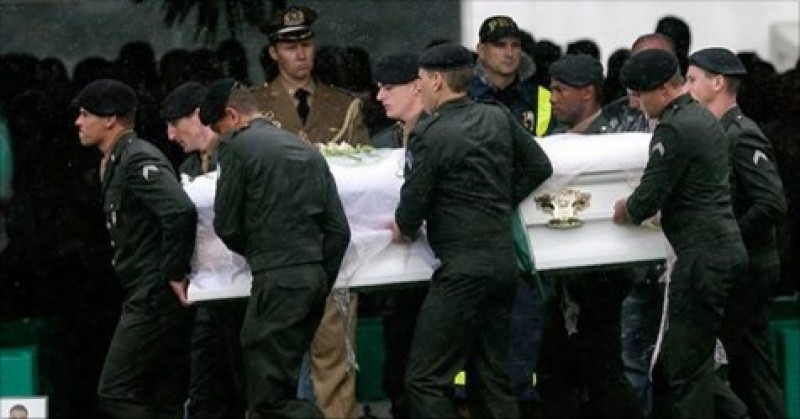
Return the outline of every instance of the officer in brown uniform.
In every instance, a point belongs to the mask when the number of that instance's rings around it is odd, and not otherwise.
[[[361,101],[348,92],[315,81],[313,75],[314,51],[314,33],[311,26],[317,18],[317,13],[312,9],[302,6],[292,6],[271,16],[261,27],[261,31],[268,35],[270,45],[268,50],[271,58],[277,62],[279,73],[276,78],[253,90],[260,108],[273,123],[312,142],[331,142],[367,143],[370,137],[363,121]]]
[[[313,143],[328,142],[368,143],[369,135],[361,114],[361,101],[345,91],[316,82],[313,76],[314,48],[314,33],[311,26],[317,18],[317,13],[312,9],[302,6],[291,6],[286,9],[275,13],[261,27],[261,31],[269,36],[269,56],[278,63],[279,74],[265,85],[252,89],[259,108],[270,122]],[[327,298],[324,316],[311,345],[311,374],[316,402],[327,418],[355,417],[355,374],[348,365],[348,353],[345,335],[354,343],[357,299],[355,294],[341,294],[335,298],[337,291]],[[344,320],[341,311],[347,313]],[[338,305],[344,306],[340,312]],[[344,304],[337,304],[337,299]]]

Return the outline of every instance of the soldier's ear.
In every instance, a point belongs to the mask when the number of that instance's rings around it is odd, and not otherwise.
[[[275,45],[270,45],[268,48],[268,52],[273,61],[277,61],[278,60],[277,55],[277,50]]]
[[[718,92],[724,89],[725,79],[724,81],[724,76],[720,75],[716,75],[712,80],[712,87],[714,91],[714,92]]]

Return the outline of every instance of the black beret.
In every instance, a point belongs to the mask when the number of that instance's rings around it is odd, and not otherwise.
[[[207,90],[201,83],[194,81],[190,81],[180,85],[171,92],[164,100],[161,105],[160,114],[161,118],[166,121],[174,121],[192,114],[200,105],[205,95]]]
[[[623,65],[620,74],[620,80],[625,87],[634,91],[651,91],[661,86],[676,74],[679,68],[677,58],[670,52],[658,49],[648,49],[635,54]]]
[[[431,47],[422,54],[419,59],[419,67],[428,70],[453,70],[470,67],[474,65],[474,58],[472,53],[466,48],[458,44],[449,42]]]
[[[81,108],[95,115],[102,116],[115,116],[128,115],[135,111],[138,101],[135,92],[127,85],[118,80],[112,79],[98,79],[85,86],[73,101],[73,106]]]
[[[709,72],[726,76],[745,76],[747,72],[746,68],[736,54],[725,48],[716,47],[714,48],[707,48],[696,52],[689,56],[689,63]]]
[[[589,55],[583,54],[574,55],[572,54],[567,54],[552,64],[550,68],[550,72],[551,78],[571,86],[580,88],[589,85],[593,85],[602,84],[604,80],[603,67],[599,60]]]
[[[225,78],[216,80],[210,84],[200,106],[199,118],[204,125],[209,126],[218,121],[223,114],[227,104],[228,99],[233,88],[238,85],[237,81],[231,78]]]
[[[381,57],[376,63],[374,75],[375,81],[382,84],[393,85],[405,84],[415,80],[418,76],[419,64],[418,66],[419,57],[417,54],[409,53],[398,53]]]
[[[311,26],[317,19],[317,13],[315,10],[305,6],[289,6],[288,8],[278,11],[272,15],[261,24],[259,28],[261,32],[267,35],[270,43],[283,42],[293,42],[308,39],[315,35]]]
[[[493,42],[506,37],[511,37],[520,38],[521,34],[516,22],[511,18],[507,16],[493,16],[484,20],[479,30],[479,40],[481,43],[488,42]]]

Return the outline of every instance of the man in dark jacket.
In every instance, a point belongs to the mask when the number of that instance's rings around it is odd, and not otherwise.
[[[747,255],[733,214],[729,185],[728,141],[715,117],[684,92],[678,62],[674,55],[662,50],[646,50],[634,55],[623,67],[621,74],[622,83],[639,98],[642,109],[648,117],[659,120],[650,143],[650,156],[640,184],[629,197],[618,201],[614,209],[614,221],[621,224],[629,223],[638,224],[660,212],[663,230],[677,257],[670,279],[665,304],[666,323],[655,382],[657,393],[662,382],[667,405],[655,404],[654,415],[683,418],[714,417],[715,401],[724,400],[735,406],[737,418],[747,415],[746,407],[714,373],[714,354],[716,341],[729,290],[738,283],[746,267]]]
[[[731,171],[730,179],[734,212],[748,252],[749,260],[748,274],[742,284],[732,289],[722,325],[721,337],[729,363],[729,380],[734,391],[746,404],[753,418],[785,418],[783,395],[768,342],[771,297],[780,276],[779,261],[776,237],[776,225],[786,212],[786,200],[770,142],[752,120],[743,115],[736,102],[738,88],[747,71],[735,53],[723,48],[708,48],[696,52],[689,57],[686,85],[691,95],[719,119],[729,140]]]
[[[245,256],[253,273],[253,283],[241,338],[247,381],[249,412],[251,418],[279,417],[322,418],[322,413],[313,403],[295,398],[302,355],[308,349],[321,318],[327,297],[335,281],[350,238],[350,232],[334,180],[325,160],[315,147],[295,135],[274,126],[260,115],[254,96],[231,78],[213,82],[201,106],[200,120],[222,136],[220,147],[220,174],[215,202],[215,231],[230,249]]]
[[[102,79],[88,84],[73,101],[80,113],[75,122],[82,145],[97,147],[103,154],[100,171],[103,206],[114,255],[112,262],[124,292],[122,314],[111,343],[101,375],[98,391],[100,416],[126,418],[180,417],[185,396],[188,359],[188,329],[189,311],[185,309],[185,283],[195,239],[196,212],[194,206],[181,187],[168,161],[153,145],[137,137],[132,129],[137,101],[132,88],[116,80]]]
[[[191,359],[187,413],[189,418],[213,418],[244,417],[246,409],[244,385],[245,381],[239,336],[247,304],[247,298],[228,298],[218,300],[197,302],[193,306],[193,319],[191,331]],[[207,89],[198,82],[190,81],[179,86],[166,97],[159,111],[167,126],[167,137],[181,146],[187,157],[180,167],[183,185],[191,188],[194,179],[217,170],[217,149],[220,137],[207,126],[203,125],[199,118],[199,108]],[[208,216],[213,196],[214,179],[210,179],[205,194],[211,194],[208,199],[198,199],[197,192],[188,193],[198,210],[198,243],[192,263],[190,279],[197,287],[206,289],[232,282],[235,271],[224,266],[219,266],[211,260],[203,260],[209,249],[208,236],[213,233],[213,218]],[[244,263],[241,256],[227,252],[226,257]]]
[[[479,44],[477,45],[478,61],[474,68],[474,75],[468,86],[468,96],[476,100],[492,100],[502,103],[510,109],[515,118],[532,135],[541,137],[551,132],[555,124],[552,118],[550,102],[550,91],[535,82],[534,75],[536,68],[532,59],[522,52],[521,45],[522,34],[514,20],[507,16],[493,16],[484,20],[479,30]]]
[[[494,101],[504,104],[528,133],[537,137],[542,137],[551,133],[555,127],[550,100],[551,92],[536,81],[536,66],[533,60],[521,50],[523,33],[511,17],[499,15],[486,18],[479,29],[479,42],[476,48],[478,58],[467,91],[469,97],[477,101]],[[512,327],[511,346],[509,353],[509,373],[524,416],[534,415],[538,398],[535,386],[535,373],[538,362],[542,317],[543,297],[537,287],[529,286],[533,283],[520,276],[511,316]],[[522,274],[528,276],[530,272]]]
[[[466,88],[472,74],[473,59],[468,49],[448,42],[431,48],[420,57],[420,82],[424,107],[431,116],[417,125],[411,136],[408,171],[393,225],[396,240],[411,240],[418,235],[423,222],[427,222],[427,236],[434,253],[441,263],[434,273],[430,289],[421,309],[413,342],[406,382],[412,417],[456,417],[456,406],[450,398],[452,382],[465,356],[471,375],[466,380],[474,417],[519,417],[519,410],[507,374],[511,308],[517,286],[517,271],[512,234],[512,209],[553,173],[550,162],[540,147],[504,107],[476,103],[466,97]]]

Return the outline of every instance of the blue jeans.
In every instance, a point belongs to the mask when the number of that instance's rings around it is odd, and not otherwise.
[[[649,375],[651,359],[653,354],[661,318],[663,299],[663,285],[657,282],[664,268],[659,264],[651,267],[641,273],[640,279],[634,283],[628,296],[623,302],[621,312],[621,324],[622,356],[625,375],[633,387],[645,418],[650,417],[652,412],[652,386]]]
[[[310,402],[315,402],[315,397],[313,383],[311,376],[310,357],[309,351],[306,351],[303,357],[301,365],[300,372],[298,379],[297,396],[300,399],[304,399]]]

